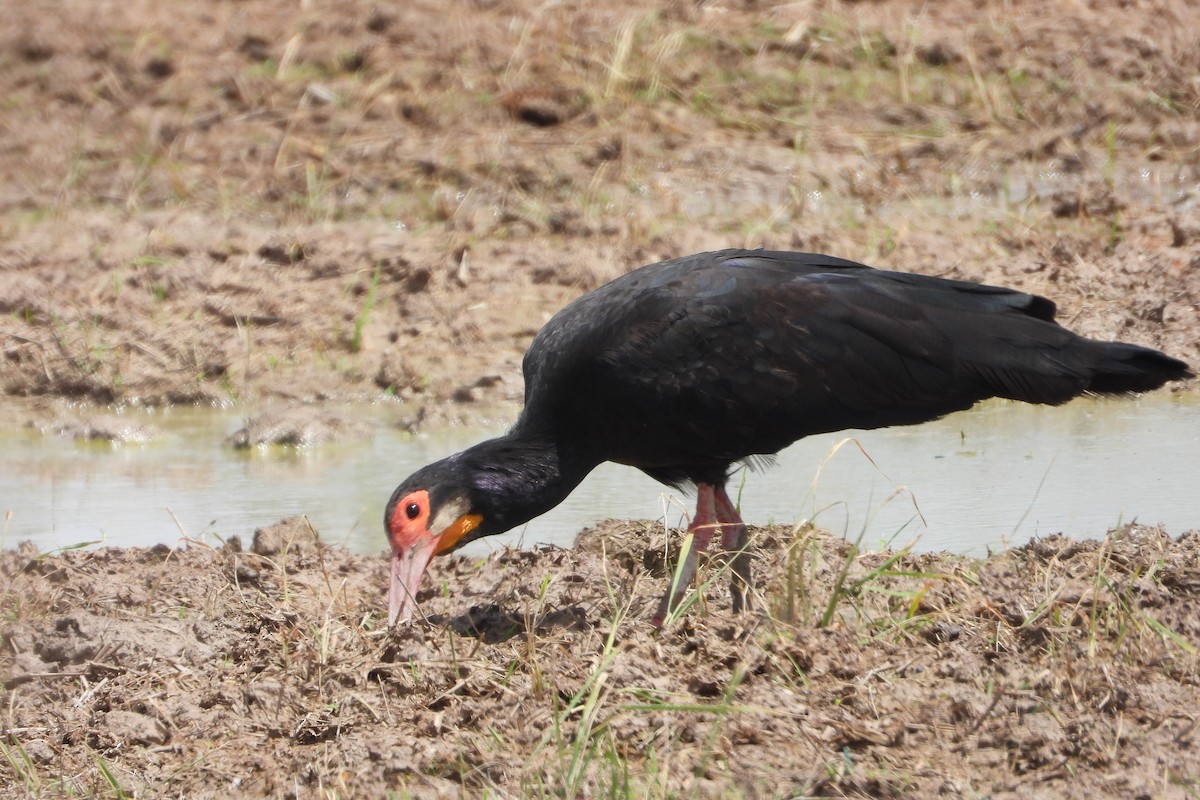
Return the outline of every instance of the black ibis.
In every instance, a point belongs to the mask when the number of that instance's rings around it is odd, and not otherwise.
[[[734,609],[741,609],[751,576],[746,529],[724,486],[734,464],[757,455],[775,453],[803,436],[851,428],[868,429],[926,422],[994,396],[1038,404],[1060,404],[1084,393],[1115,394],[1146,391],[1193,376],[1186,363],[1144,346],[1086,339],[1056,324],[1053,301],[1007,288],[884,270],[827,255],[726,249],[643,266],[580,297],[558,312],[536,335],[524,358],[525,405],[511,431],[418,470],[397,487],[386,506],[385,525],[391,549],[390,622],[409,619],[419,584],[433,556],[525,523],[561,503],[594,467],[606,461],[629,465],[674,488],[694,484],[698,496],[690,550],[652,620],[658,625],[680,600],[695,571],[697,555],[719,531],[723,546],[733,552]]]

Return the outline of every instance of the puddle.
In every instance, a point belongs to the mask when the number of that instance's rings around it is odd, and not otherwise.
[[[996,401],[924,426],[858,433],[831,456],[835,444],[849,434],[812,437],[782,452],[774,469],[745,474],[740,500],[748,522],[793,522],[813,517],[823,526],[872,546],[918,540],[918,548],[974,554],[1059,531],[1077,538],[1095,538],[1119,522],[1163,523],[1173,535],[1199,526],[1200,398],[1160,394],[1132,401],[1080,400],[1056,409]],[[210,541],[239,534],[247,544],[255,528],[294,514],[306,513],[325,539],[364,553],[383,550],[382,508],[395,485],[419,466],[468,445],[496,431],[456,430],[409,436],[389,426],[395,410],[374,407],[360,411],[379,427],[369,440],[315,448],[232,451],[222,440],[242,423],[233,412],[176,408],[157,412],[126,412],[164,433],[158,441],[139,445],[78,442],[25,429],[0,429],[0,515],[8,514],[0,544],[9,548],[28,538],[43,550],[92,542],[124,546],[175,543],[184,536]],[[691,501],[627,467],[603,464],[563,505],[519,530],[472,545],[479,554],[504,541],[569,546],[579,529],[605,517],[662,518],[677,526]],[[736,498],[742,474],[730,486]]]

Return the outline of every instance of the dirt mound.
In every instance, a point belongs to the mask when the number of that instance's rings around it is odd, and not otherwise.
[[[1200,762],[1191,746],[1200,696],[1194,641],[1200,638],[1200,531],[1174,539],[1159,530],[1129,526],[1096,543],[1053,537],[983,560],[928,554],[858,553],[850,544],[810,529],[756,528],[757,614],[732,616],[722,566],[711,562],[702,600],[664,633],[645,623],[666,581],[646,567],[665,546],[661,526],[651,523],[605,523],[572,550],[502,551],[483,561],[458,557],[440,560],[418,599],[427,621],[389,631],[383,623],[386,559],[306,547],[265,557],[230,547],[3,554],[6,759],[0,766],[6,793],[294,796],[321,794],[495,796],[697,793],[703,796],[1165,796],[1196,791]]]

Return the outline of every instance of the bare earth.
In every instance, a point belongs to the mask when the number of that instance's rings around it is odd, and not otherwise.
[[[75,552],[48,558],[8,551],[0,566],[11,593],[6,626],[8,791],[34,794],[182,796],[440,796],[960,797],[1184,797],[1200,789],[1196,717],[1200,693],[1194,642],[1200,637],[1200,532],[1175,540],[1157,529],[1125,529],[1102,543],[1051,538],[981,561],[950,556],[852,555],[844,541],[806,530],[756,529],[761,615],[732,616],[723,576],[712,570],[706,604],[660,635],[645,622],[665,585],[661,528],[651,523],[608,523],[584,534],[574,550],[504,551],[483,562],[451,556],[434,572],[438,583],[417,596],[430,621],[389,632],[382,617],[385,560],[298,545],[262,556],[236,547]],[[835,585],[843,591],[823,628]]]
[[[398,425],[436,425],[513,414],[521,396],[520,357],[537,328],[567,300],[639,264],[709,248],[751,246],[824,251],[886,267],[1009,285],[1053,297],[1067,326],[1086,335],[1148,344],[1200,365],[1200,10],[1187,0],[798,3],[547,3],[531,0],[425,2],[53,0],[0,7],[0,388],[31,421],[68,402],[94,404],[234,403],[250,412],[302,403],[395,400]],[[757,532],[758,613],[734,618],[717,564],[705,601],[662,634],[643,623],[664,582],[664,534],[655,523],[606,523],[569,551],[507,551],[485,561],[441,559],[419,600],[429,622],[390,632],[383,625],[385,561],[317,547],[289,525],[246,546],[0,555],[3,698],[0,792],[7,796],[523,796],[1193,797],[1200,793],[1197,646],[1200,642],[1199,533],[1132,528],[1084,544],[1053,538],[986,559],[861,553],[814,530],[766,529]]]

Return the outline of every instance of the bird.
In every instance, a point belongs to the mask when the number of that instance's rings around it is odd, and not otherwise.
[[[751,564],[746,527],[725,486],[736,465],[775,453],[802,437],[847,429],[871,429],[927,422],[993,397],[1055,406],[1083,394],[1117,395],[1148,391],[1194,376],[1185,362],[1144,346],[1083,338],[1058,324],[1053,300],[1001,286],[875,268],[838,257],[812,253],[733,249],[686,256],[637,268],[579,297],[556,313],[535,336],[523,359],[524,407],[509,431],[417,470],[397,487],[386,504],[384,522],[391,553],[389,624],[411,619],[420,582],[433,557],[524,524],[559,504],[601,462],[631,465],[671,488],[695,487],[697,506],[687,530],[693,538],[650,622],[659,627],[681,603],[696,570],[698,556],[718,533],[731,556],[734,611],[746,608]]]

